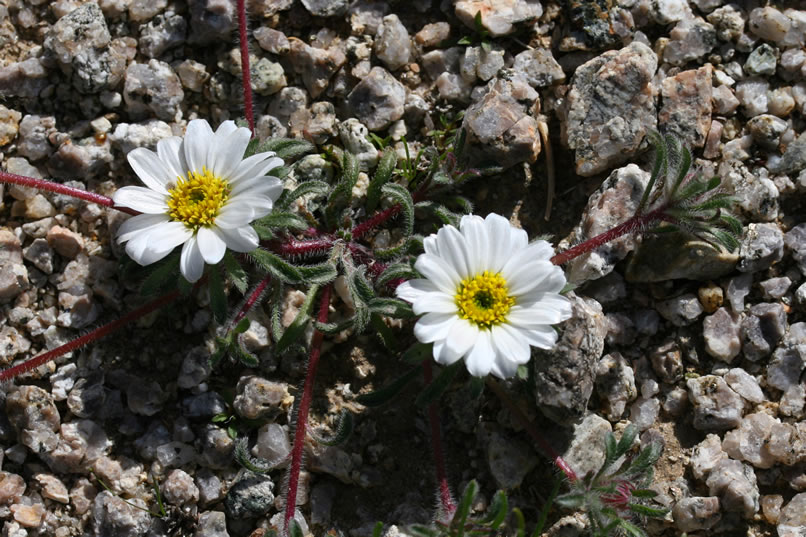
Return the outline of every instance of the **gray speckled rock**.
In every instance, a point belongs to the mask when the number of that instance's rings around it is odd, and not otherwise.
[[[302,0],[303,5],[312,15],[320,17],[330,17],[339,16],[345,14],[350,3],[348,0]]]
[[[699,480],[704,480],[711,471],[719,462],[728,458],[727,454],[722,449],[722,444],[720,438],[715,434],[708,434],[705,439],[693,448],[690,460],[690,466],[693,476]]]
[[[766,168],[757,168],[753,173],[738,160],[724,160],[720,163],[717,174],[722,178],[722,185],[727,193],[734,194],[738,201],[736,207],[745,219],[752,222],[771,222],[777,220],[779,213],[779,192],[775,184],[769,177]],[[752,143],[752,137],[748,137]]]
[[[338,130],[341,141],[345,148],[355,155],[360,165],[362,171],[368,171],[375,167],[379,159],[379,152],[375,146],[367,138],[368,128],[355,118],[350,118],[339,124]]]
[[[768,44],[764,43],[753,51],[748,57],[744,65],[744,71],[751,76],[771,76],[775,74],[777,63],[776,50]]]
[[[614,170],[597,191],[591,195],[580,222],[569,235],[558,246],[558,252],[597,235],[623,222],[634,214],[650,176],[633,163],[625,167]],[[635,247],[638,239],[631,234],[627,234],[569,262],[566,271],[567,280],[576,283],[600,278],[611,272],[617,263],[626,257]]]
[[[220,511],[207,511],[200,514],[196,532],[194,533],[193,537],[231,537],[227,529],[225,513]]]
[[[628,361],[618,352],[603,356],[596,366],[596,378],[595,382],[597,393],[604,404],[608,419],[612,421],[619,421],[626,408],[627,403],[635,399],[638,394],[635,384],[634,372]]]
[[[792,257],[799,266],[802,273],[806,274],[806,223],[804,223],[794,227],[784,235],[784,242],[786,246],[791,252]]]
[[[405,27],[401,22],[397,15],[393,14],[384,17],[375,39],[374,46],[374,53],[386,66],[391,71],[395,71],[408,63],[411,53],[411,43],[408,32]]]
[[[740,248],[740,259],[737,269],[742,272],[757,272],[768,268],[783,258],[784,244],[784,235],[776,224],[750,224],[747,229]]]
[[[535,118],[528,114],[531,104],[540,98],[538,94],[519,76],[508,78],[498,78],[491,81],[485,88],[485,93],[466,110],[463,125],[467,133],[468,154],[473,164],[492,164],[506,168],[525,162],[535,162],[540,151],[540,139]]]
[[[703,335],[705,343],[705,349],[708,354],[722,361],[729,363],[738,355],[741,349],[740,328],[741,324],[737,315],[731,313],[725,308],[721,307],[713,314],[705,318],[703,322]]]
[[[174,121],[181,117],[180,105],[184,97],[180,79],[168,64],[152,58],[147,64],[132,63],[126,71],[124,90],[124,98],[130,115],[139,118],[144,118],[152,113],[164,121]]]
[[[747,462],[758,468],[767,469],[772,467],[777,461],[767,448],[769,443],[768,439],[774,425],[781,422],[763,411],[745,416],[739,427],[726,433],[722,445],[723,450],[733,459]]]
[[[311,97],[315,99],[321,95],[327,88],[333,75],[346,63],[347,59],[344,53],[337,47],[332,47],[325,49],[311,46],[296,38],[289,38],[290,46],[289,59],[297,73],[301,75],[302,80]]]
[[[38,58],[30,58],[26,60],[9,64],[0,68],[0,97],[17,97],[25,99],[36,98],[40,93],[48,84],[47,71]]]
[[[693,424],[696,429],[706,431],[718,431],[731,429],[739,425],[741,421],[744,403],[741,397],[737,394],[727,385],[722,377],[707,375],[698,378],[690,379],[686,383],[689,393],[689,400],[694,404],[694,419]]]
[[[795,495],[781,510],[777,527],[778,537],[799,537],[802,533],[803,528],[806,527],[806,492]]]
[[[706,482],[710,495],[719,497],[723,510],[730,512],[738,512],[746,519],[751,519],[759,509],[759,492],[755,474],[752,467],[735,460],[725,459],[717,464],[710,474]]]
[[[663,105],[658,114],[658,123],[662,132],[676,135],[684,145],[690,148],[703,146],[711,123],[712,101],[711,97],[712,81],[712,68],[710,64],[697,69],[684,71],[663,80],[661,89]]]
[[[707,20],[715,26],[718,38],[724,41],[732,41],[738,39],[742,34],[745,24],[745,16],[738,5],[734,4],[728,4],[715,10],[707,16]]]
[[[236,388],[236,395],[233,406],[240,416],[249,419],[273,419],[285,411],[292,401],[285,383],[274,382],[255,376],[244,376],[239,381]]]
[[[92,515],[94,535],[98,537],[114,536],[119,537],[141,537],[145,535],[151,524],[151,517],[147,511],[147,504],[141,498],[134,498],[127,501],[105,490],[97,495],[92,504]],[[128,502],[135,504],[138,508],[131,506]]]
[[[779,402],[779,410],[782,414],[798,416],[803,414],[804,406],[805,389],[801,379],[806,366],[806,344],[799,344],[795,345],[783,345],[776,349],[767,367],[766,376],[767,384],[784,392]]]
[[[10,393],[6,399],[5,409],[8,419],[17,431],[20,442],[34,452],[49,451],[55,449],[59,441],[58,432],[60,425],[60,415],[49,393],[41,388],[31,385],[21,386]]]
[[[606,52],[577,68],[566,97],[566,105],[561,109],[562,137],[567,146],[575,151],[576,171],[579,175],[588,176],[596,174],[633,157],[639,149],[647,132],[655,129],[657,121],[651,80],[657,67],[657,56],[649,47],[637,41],[620,50]]]
[[[142,27],[138,41],[138,49],[144,55],[150,58],[155,58],[160,56],[166,51],[184,44],[187,31],[187,24],[183,16],[170,12],[157,16]]]
[[[186,472],[180,469],[174,469],[168,473],[162,485],[162,491],[167,502],[176,505],[195,504],[199,498],[199,490],[195,484],[193,478]]]
[[[700,17],[684,19],[674,27],[669,34],[670,40],[664,50],[664,60],[674,65],[683,65],[690,61],[702,59],[717,45],[717,33],[713,25],[705,21]]]
[[[755,362],[770,355],[773,351],[785,333],[787,326],[787,317],[785,308],[780,303],[760,303],[754,305],[750,308],[749,313],[742,322],[741,329],[743,355],[747,359]]]
[[[513,70],[523,75],[531,86],[537,88],[550,86],[554,84],[559,84],[564,82],[566,77],[561,67],[554,58],[550,49],[544,48],[533,48],[535,49],[526,50],[516,55],[514,59]]]
[[[594,300],[572,296],[572,308],[573,316],[559,328],[561,332],[557,345],[550,351],[534,349],[532,361],[535,373],[535,396],[537,405],[545,415],[560,425],[567,426],[581,418],[584,414],[592,391],[596,373],[595,369],[604,349],[604,342],[607,332],[607,323],[600,304]]]
[[[612,427],[609,422],[596,414],[590,413],[579,423],[573,426],[570,444],[561,455],[577,475],[581,477],[592,471],[598,471],[605,459],[605,440],[608,433],[612,432]]]
[[[534,451],[528,444],[499,432],[491,431],[486,435],[486,446],[487,462],[491,473],[498,487],[507,490],[519,487],[526,476],[537,464],[538,460]],[[480,428],[479,435],[484,434]]]
[[[659,314],[675,326],[685,326],[694,322],[703,313],[703,309],[697,296],[691,293],[687,293],[682,295],[658,302],[654,305]]]
[[[806,166],[806,133],[801,133],[795,141],[789,143],[780,161],[770,164],[769,169],[774,173],[791,173],[803,170]]]
[[[39,160],[49,155],[54,151],[54,147],[49,143],[49,136],[56,131],[56,121],[54,116],[25,115],[20,123],[19,138],[17,145],[19,155],[33,161]]]
[[[381,131],[403,116],[406,97],[406,88],[387,71],[380,67],[374,67],[366,77],[356,85],[347,97],[348,104],[355,117],[368,127],[370,131]]]
[[[202,45],[211,43],[220,40],[231,43],[233,30],[237,27],[236,7],[235,3],[228,0],[189,0],[191,33],[189,37],[189,43]]]
[[[454,0],[456,17],[470,28],[475,30],[475,18],[477,13],[481,12],[482,25],[494,37],[506,35],[513,32],[515,24],[540,17],[543,12],[540,0]]]
[[[212,424],[207,424],[200,432],[197,442],[197,446],[201,452],[200,460],[200,464],[212,469],[221,469],[226,468],[232,464],[233,460],[232,454],[235,446],[234,442],[228,435],[226,431]]]
[[[692,497],[684,498],[677,502],[673,508],[672,513],[676,527],[681,531],[687,532],[699,530],[708,530],[721,520],[720,503],[718,497],[711,497]]]

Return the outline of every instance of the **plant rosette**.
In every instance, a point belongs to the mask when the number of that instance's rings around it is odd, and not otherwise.
[[[224,121],[215,132],[205,120],[198,119],[189,122],[185,138],[171,137],[158,141],[156,153],[141,147],[128,153],[128,162],[146,187],[130,186],[121,188],[113,196],[115,204],[144,213],[133,217],[122,224],[117,237],[119,243],[125,242],[127,255],[141,265],[149,265],[165,257],[178,245],[183,245],[180,260],[180,270],[186,281],[195,282],[201,278],[206,264],[217,264],[223,257],[227,248],[236,252],[251,252],[259,246],[259,236],[249,223],[270,213],[283,188],[281,179],[267,174],[284,164],[273,152],[264,152],[243,158],[251,137],[250,129],[235,126],[233,121]]]
[[[418,257],[414,267],[425,277],[402,283],[396,290],[397,296],[411,303],[414,313],[422,316],[415,325],[414,334],[422,343],[433,343],[433,357],[439,364],[449,365],[463,358],[471,375],[479,377],[491,374],[503,379],[515,376],[519,365],[527,363],[531,354],[530,346],[546,349],[554,347],[558,336],[552,325],[562,322],[571,316],[571,302],[560,294],[566,283],[562,269],[549,261],[555,252],[548,242],[541,240],[529,243],[526,231],[514,227],[501,215],[491,214],[484,218],[474,215],[462,216],[459,228],[447,225],[424,240],[425,253]]]

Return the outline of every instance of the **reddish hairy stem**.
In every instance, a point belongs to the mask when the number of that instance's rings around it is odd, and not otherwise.
[[[100,327],[87,334],[20,364],[0,372],[0,382],[8,380],[42,365],[63,355],[86,345],[107,335],[171,302],[180,296],[179,291],[174,291],[158,298],[132,311],[118,319]]]
[[[251,87],[251,75],[249,57],[246,9],[245,0],[237,0],[238,21],[239,33],[242,74],[242,82],[244,101],[244,112],[251,131],[254,137],[255,131],[255,127],[253,107],[253,97]]]
[[[245,300],[237,314],[233,318],[232,325],[237,325],[255,305],[260,299],[271,280],[271,276],[268,275],[260,281]]]
[[[353,228],[351,232],[353,239],[359,239],[368,232],[384,223],[399,213],[402,208],[401,204],[396,204],[388,208],[380,211],[376,213],[371,217]],[[412,194],[412,198],[415,203],[421,200],[425,197],[425,190],[422,187]]]
[[[665,207],[661,207],[645,214],[637,214],[619,225],[560,253],[551,258],[551,262],[556,265],[561,265],[579,256],[589,252],[603,245],[624,235],[635,232],[648,227],[654,222],[662,219]]]
[[[297,412],[297,419],[290,465],[288,487],[284,517],[284,534],[289,535],[290,522],[294,516],[296,500],[307,428],[309,411],[312,400],[314,382],[321,352],[321,348],[324,334],[318,330],[314,330],[309,361],[308,362],[302,397]],[[317,320],[322,323],[327,323],[331,291],[331,286],[327,285],[322,292]]]
[[[485,384],[490,388],[509,411],[521,424],[541,450],[545,452],[554,463],[566,476],[569,481],[573,482],[579,479],[574,471],[568,464],[541,435],[533,424],[508,395],[504,389],[492,378],[488,377]]]
[[[437,403],[431,403],[428,409],[432,448],[438,486],[440,504],[443,516],[447,519],[442,521],[448,523],[456,509],[450,489],[447,478],[446,466],[440,428],[439,413],[439,408]],[[432,365],[430,360],[423,361],[423,372],[426,385],[430,384],[432,380]]]
[[[75,198],[80,199],[115,209],[122,212],[133,215],[139,215],[139,212],[127,207],[116,206],[112,198],[99,194],[87,191],[45,180],[13,174],[0,170],[0,182],[19,185],[70,196]]]
[[[333,247],[335,240],[331,237],[320,238],[304,240],[289,238],[283,241],[275,240],[270,241],[265,245],[273,252],[282,256],[301,256],[319,253],[324,253]]]

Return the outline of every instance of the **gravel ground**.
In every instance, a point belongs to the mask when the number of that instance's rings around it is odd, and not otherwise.
[[[474,166],[495,163],[506,170],[466,188],[479,213],[499,212],[534,235],[550,234],[563,248],[603,231],[631,216],[649,177],[648,131],[674,133],[693,149],[696,165],[739,199],[736,211],[745,226],[740,249],[730,254],[678,236],[621,239],[570,263],[566,274],[576,284],[573,319],[564,324],[557,349],[534,353],[532,384],[511,386],[527,413],[580,474],[601,464],[605,434],[635,423],[643,441],[665,445],[653,485],[670,514],[645,526],[650,535],[806,536],[806,133],[806,3],[708,0],[409,0],[249,0],[251,61],[258,137],[291,136],[350,149],[370,174],[379,156],[367,133],[385,137],[401,152],[404,135],[415,150],[443,118],[463,113]],[[289,452],[288,424],[294,397],[301,389],[304,358],[273,355],[266,311],[254,311],[243,341],[262,361],[257,369],[207,367],[214,333],[207,297],[201,294],[142,319],[122,332],[19,378],[5,389],[0,425],[0,515],[4,536],[244,536],[277,523],[282,507],[283,469],[256,477],[235,464],[229,426],[248,437],[253,454],[275,460]],[[55,0],[0,0],[0,165],[9,172],[48,179],[109,195],[117,188],[137,182],[124,157],[131,150],[183,132],[188,120],[202,117],[214,124],[242,116],[236,9],[230,0]],[[301,519],[313,535],[369,536],[376,520],[401,525],[432,520],[435,495],[426,416],[413,410],[414,386],[392,405],[368,411],[353,401],[354,394],[378,388],[406,369],[367,335],[327,343],[315,395],[312,421],[331,426],[345,407],[357,414],[354,435],[341,447],[310,446],[298,502]],[[0,357],[7,366],[55,347],[143,303],[132,283],[120,277],[121,247],[111,239],[126,215],[63,196],[0,184]],[[552,486],[553,470],[491,393],[476,401],[458,382],[443,399],[441,415],[451,482],[458,491],[472,478],[480,481],[479,509],[502,487],[533,523]],[[583,534],[581,517],[554,509],[549,535]],[[294,172],[298,180],[331,175],[317,155],[305,157]],[[157,517],[123,502],[155,508],[154,478],[169,509]],[[557,174],[553,210],[545,219],[550,156]],[[287,320],[301,305],[300,292],[284,297]],[[338,312],[349,306],[337,297],[331,306]],[[549,145],[537,134],[547,127]]]

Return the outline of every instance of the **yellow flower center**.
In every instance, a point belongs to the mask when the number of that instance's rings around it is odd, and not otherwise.
[[[188,171],[186,180],[178,176],[176,186],[168,190],[169,196],[167,203],[169,210],[169,215],[172,220],[181,222],[196,232],[201,227],[211,226],[230,195],[230,188],[228,182],[203,167],[202,172]]]
[[[509,295],[506,280],[498,273],[493,274],[488,271],[484,272],[475,276],[463,279],[459,286],[455,299],[461,317],[467,319],[476,324],[481,328],[487,328],[505,322],[508,312],[515,302],[515,298]]]

